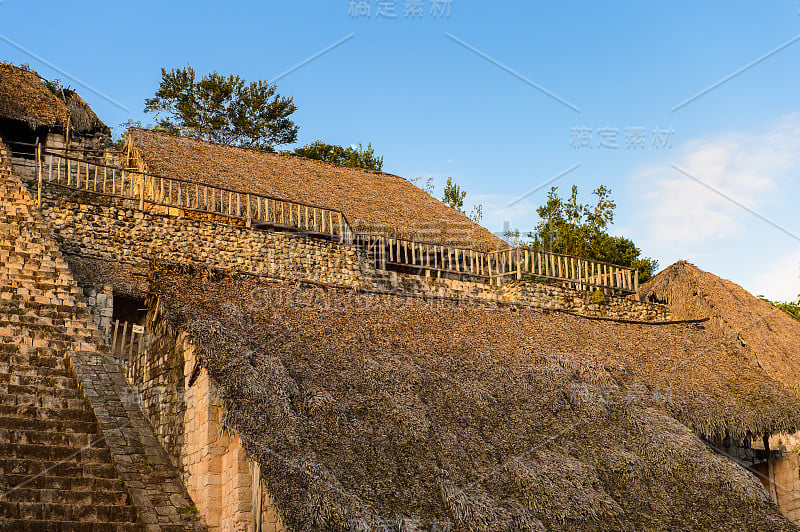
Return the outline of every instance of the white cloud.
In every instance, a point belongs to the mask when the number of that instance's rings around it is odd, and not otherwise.
[[[714,138],[691,141],[680,147],[672,162],[697,179],[753,210],[760,211],[793,169],[800,167],[800,114],[795,113],[778,122],[767,133],[758,135],[728,134]],[[636,175],[637,183],[644,191],[641,213],[649,240],[665,243],[682,243],[685,249],[688,245],[735,236],[753,216],[740,207],[672,168],[667,163],[660,167],[645,168]]]
[[[754,294],[764,295],[769,299],[781,301],[796,301],[800,292],[800,250],[772,264],[764,271],[756,275],[748,284]]]

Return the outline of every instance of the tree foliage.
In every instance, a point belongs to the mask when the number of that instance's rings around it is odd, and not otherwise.
[[[353,147],[344,147],[337,145],[327,144],[319,140],[305,146],[297,148],[292,151],[285,151],[284,154],[300,156],[312,159],[324,161],[350,167],[356,167],[379,171],[382,170],[383,162],[383,156],[377,156],[370,142],[365,149],[360,143],[357,148]]]
[[[466,214],[463,208],[465,198],[468,192],[453,182],[451,177],[447,177],[447,182],[444,188],[442,202],[464,214]],[[472,210],[468,216],[476,223],[480,223],[483,216],[483,208],[482,204],[473,205]],[[425,189],[430,185],[430,194],[434,190],[429,179]]]
[[[464,198],[465,199],[467,192],[458,185],[453,182],[451,177],[447,177],[447,182],[444,188],[442,201],[447,205],[463,213]]]
[[[157,117],[166,116],[160,119],[156,127],[162,131],[219,143],[268,151],[272,151],[274,146],[295,142],[299,129],[288,117],[297,110],[291,97],[283,97],[277,94],[277,87],[261,80],[248,83],[238,76],[223,76],[215,71],[197,81],[194,69],[189,66],[181,69],[163,70],[159,88],[154,97],[145,100],[145,112],[152,113]]]
[[[780,302],[772,301],[762,296],[759,296],[761,299],[771,304],[777,308],[785,312],[795,319],[800,321],[800,294],[798,294],[798,302]]]
[[[639,282],[645,282],[653,276],[658,266],[658,261],[641,256],[641,250],[628,238],[609,235],[607,231],[613,223],[616,204],[611,198],[611,190],[602,185],[592,192],[597,198],[595,206],[581,204],[578,200],[578,187],[573,184],[570,197],[561,199],[555,186],[549,191],[546,203],[536,209],[541,220],[534,230],[526,236],[530,241],[518,243],[532,249],[574,255],[589,259],[602,261],[639,269]],[[506,235],[520,239],[519,231]]]

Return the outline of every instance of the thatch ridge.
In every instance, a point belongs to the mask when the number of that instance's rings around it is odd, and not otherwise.
[[[716,334],[730,337],[738,343],[744,352],[772,377],[795,392],[800,394],[800,323],[771,305],[749,293],[739,285],[704,271],[685,261],[680,261],[665,269],[640,288],[641,299],[667,303],[675,319],[688,319],[701,316],[710,316],[708,326]]]
[[[508,244],[464,215],[432,197],[402,177],[378,171],[341,166],[306,158],[228,146],[131,127],[128,133],[129,149],[139,166],[152,173],[276,197],[342,210],[356,231],[381,230],[405,238],[491,250],[507,248]]]
[[[46,87],[37,73],[25,70],[9,63],[0,63],[0,117],[26,123],[33,129],[44,126],[66,128],[69,112],[63,102]]]
[[[74,131],[80,134],[97,134],[110,135],[110,130],[108,126],[102,122],[96,114],[91,108],[75,91],[68,89],[61,89],[61,96],[71,116],[70,124]]]
[[[647,326],[590,321],[577,317],[470,302],[462,304],[354,294],[343,290],[298,287],[255,279],[164,268],[153,271],[151,297],[162,315],[195,339],[204,365],[225,403],[225,422],[240,435],[247,452],[261,462],[264,478],[287,523],[295,530],[366,530],[402,520],[408,529],[433,530],[436,522],[450,522],[455,530],[542,530],[546,529],[639,530],[794,530],[772,504],[754,477],[729,460],[711,452],[692,432],[713,436],[785,431],[800,427],[800,399],[767,376],[735,343],[694,325]]]

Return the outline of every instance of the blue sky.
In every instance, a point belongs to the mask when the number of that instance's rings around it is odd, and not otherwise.
[[[279,92],[295,97],[301,144],[318,139],[345,145],[370,142],[385,159],[384,170],[409,178],[434,178],[438,196],[448,175],[468,190],[467,205],[484,204],[484,226],[499,232],[505,222],[524,231],[536,225],[535,207],[544,200],[548,186],[508,205],[568,169],[579,166],[556,182],[564,192],[577,183],[586,202],[592,189],[602,184],[611,187],[618,206],[614,233],[628,236],[664,267],[681,258],[770,298],[795,299],[800,290],[800,49],[800,1],[756,2],[472,2],[465,0],[440,2],[434,17],[433,0],[384,2],[368,0],[370,16],[352,16],[350,0],[287,2],[83,2],[3,0],[0,5],[0,59],[28,63],[46,77],[58,77],[81,93],[108,125],[117,126],[127,120],[153,120],[142,114],[143,101],[156,91],[161,69],[191,65],[201,74],[212,70],[270,81],[336,43],[342,43],[278,80]],[[404,17],[406,5],[422,4],[422,16]],[[382,4],[394,7],[396,18],[377,16]],[[710,87],[715,87],[679,109],[675,107]]]

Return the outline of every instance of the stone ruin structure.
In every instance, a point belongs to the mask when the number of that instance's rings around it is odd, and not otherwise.
[[[0,530],[178,530],[275,531],[298,528],[303,509],[290,505],[252,428],[233,419],[241,400],[218,374],[204,330],[219,334],[217,322],[193,323],[199,312],[182,320],[167,287],[171,279],[227,278],[250,290],[228,312],[233,316],[269,307],[328,309],[334,299],[304,299],[305,289],[339,294],[334,301],[389,306],[441,304],[446,307],[535,313],[646,330],[661,327],[701,327],[706,316],[675,317],[675,309],[654,297],[641,299],[635,270],[569,256],[517,250],[399,177],[271,154],[261,154],[132,128],[123,153],[108,148],[108,129],[73,91],[51,94],[32,73],[2,63],[0,71],[0,379],[3,414],[0,418]],[[728,452],[746,457],[786,516],[800,524],[800,487],[796,454],[787,453],[785,461],[767,446],[744,450],[741,438],[728,441]],[[307,529],[377,529],[373,518],[342,503]],[[769,527],[789,525],[758,498],[756,514]],[[427,529],[475,528],[452,508],[449,519]],[[795,428],[794,419],[769,411],[752,415],[771,420],[786,433]],[[286,289],[253,288],[248,278]],[[547,522],[544,514],[529,518],[531,523]],[[684,328],[675,335],[696,336]],[[730,464],[723,474],[736,475]]]

